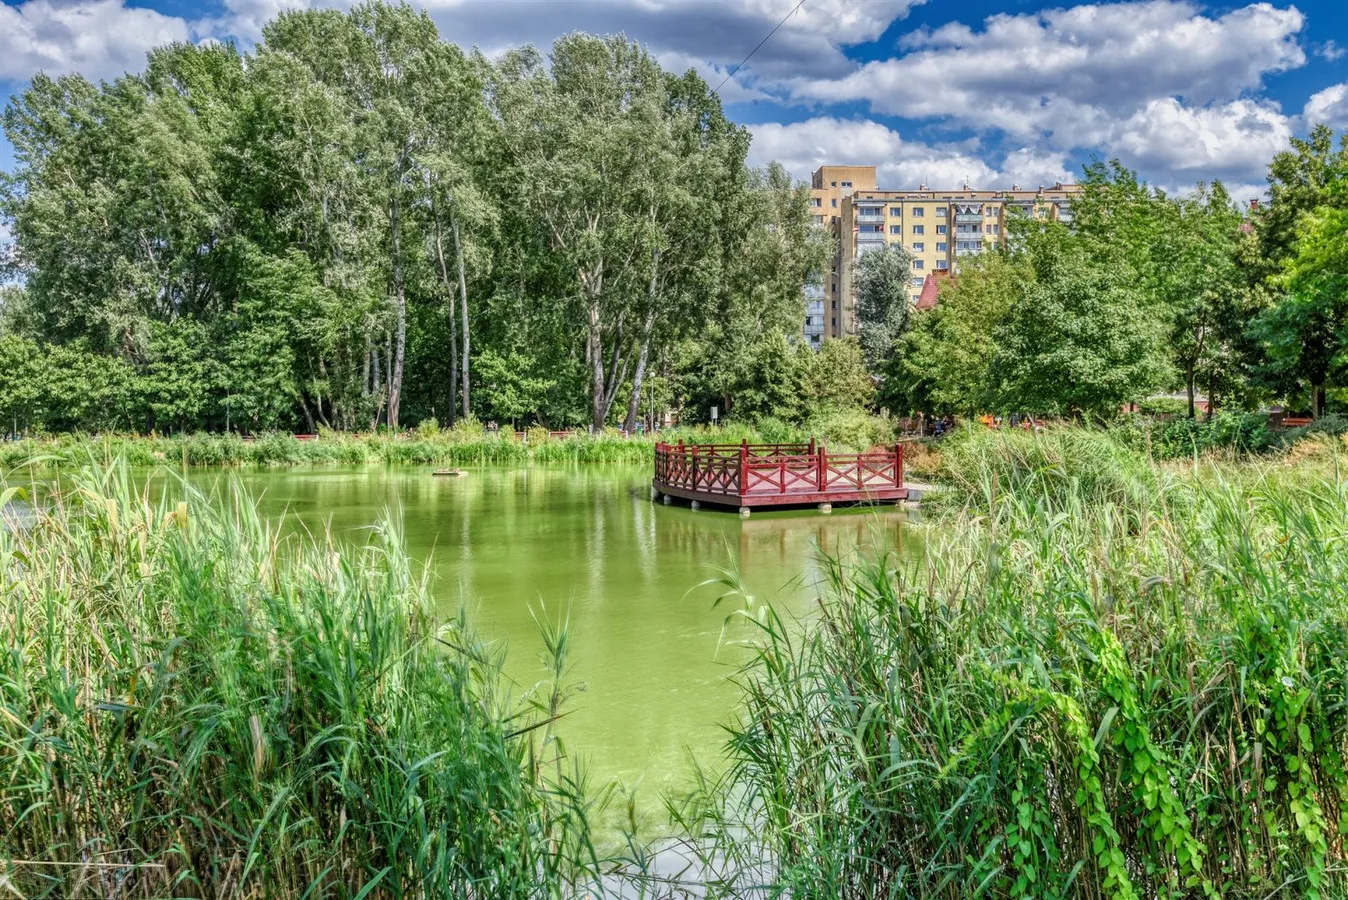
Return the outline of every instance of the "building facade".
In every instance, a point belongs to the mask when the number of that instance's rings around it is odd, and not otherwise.
[[[875,166],[823,166],[812,175],[811,202],[817,226],[827,227],[835,241],[835,254],[828,273],[821,273],[818,283],[807,286],[806,340],[817,347],[823,338],[857,334],[856,303],[853,286],[853,269],[860,256],[889,244],[902,244],[912,256],[911,302],[918,303],[929,275],[946,275],[957,272],[961,262],[1005,240],[1008,219],[1017,215],[1068,222],[1072,220],[1072,202],[1082,192],[1079,185],[1061,183],[1026,191],[1015,185],[1009,191],[961,190],[932,190],[921,184],[917,190],[878,190],[875,185]]]
[[[827,231],[834,241],[835,249],[841,234],[841,220],[844,203],[858,191],[874,192],[876,188],[876,166],[824,166],[813,172],[810,201],[814,224]],[[826,337],[842,335],[843,303],[839,254],[836,250],[828,271],[818,273],[818,277],[805,288],[806,298],[805,340],[816,350]]]

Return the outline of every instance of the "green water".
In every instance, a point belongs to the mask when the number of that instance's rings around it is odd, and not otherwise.
[[[435,595],[448,613],[464,605],[482,637],[507,642],[508,672],[522,691],[545,677],[535,611],[570,617],[572,681],[579,688],[561,730],[569,752],[583,755],[596,782],[619,778],[648,798],[679,784],[688,771],[685,747],[714,762],[722,739],[718,725],[734,714],[735,688],[727,679],[745,652],[739,644],[753,635],[750,627],[727,618],[744,601],[715,602],[725,588],[696,585],[717,576],[716,568],[737,568],[748,593],[793,617],[808,616],[820,570],[816,547],[843,554],[879,544],[909,554],[917,552],[915,528],[905,531],[903,514],[895,511],[757,513],[743,521],[736,514],[651,503],[646,467],[553,467],[469,469],[463,478],[433,477],[425,468],[296,469],[228,474],[194,472],[189,479],[207,489],[222,479],[236,478],[261,501],[264,511],[317,530],[328,524],[340,537],[358,542],[388,510],[401,517],[408,550],[417,560],[432,562]]]

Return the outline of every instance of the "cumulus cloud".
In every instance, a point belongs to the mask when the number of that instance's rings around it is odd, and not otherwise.
[[[1334,128],[1348,128],[1348,83],[1340,83],[1326,88],[1312,95],[1306,104],[1303,113],[1303,117],[1307,125],[1327,124]]]
[[[79,0],[75,2],[56,2],[52,0],[27,0],[16,6],[0,4],[0,80],[26,80],[40,69],[52,75],[79,72],[93,79],[112,77],[143,68],[147,50],[164,43],[189,40],[193,35],[185,20],[147,9],[129,7],[121,0]]]
[[[1300,11],[1259,2],[1210,19],[1186,1],[1152,0],[1148,2],[1084,5],[1026,15],[990,16],[979,31],[958,22],[910,35],[903,41],[905,55],[870,63],[842,79],[803,79],[794,86],[796,97],[824,101],[866,100],[877,111],[913,118],[946,117],[974,127],[996,128],[1016,136],[1046,135],[1058,146],[1089,146],[1109,122],[1159,97],[1181,97],[1191,105],[1231,99],[1260,84],[1265,75],[1303,65],[1306,57],[1296,39],[1305,21]]]
[[[648,45],[663,62],[698,68],[704,75],[722,73],[743,59],[773,27],[783,24],[736,79],[745,84],[756,81],[777,82],[790,77],[839,77],[853,68],[841,48],[877,39],[893,21],[926,0],[812,0],[792,14],[797,0],[607,0],[601,3],[559,2],[552,0],[412,0],[433,18],[445,39],[495,55],[526,43],[546,48],[561,34],[577,31],[605,34],[623,33]],[[226,15],[209,21],[209,29],[225,31],[247,41],[259,41],[262,25],[282,9],[304,6],[348,6],[347,0],[225,0]]]
[[[788,124],[772,123],[750,126],[753,136],[749,161],[758,167],[778,160],[797,178],[804,180],[820,165],[876,164],[878,184],[884,189],[914,188],[925,183],[935,189],[961,187],[966,183],[981,189],[1009,188],[1014,184],[1026,186],[1071,181],[1063,154],[1021,148],[1006,154],[999,169],[987,164],[978,148],[968,142],[937,144],[906,140],[898,132],[878,122],[861,119],[843,119],[824,116]]]
[[[1135,165],[1173,173],[1200,172],[1211,178],[1233,175],[1239,177],[1261,170],[1278,151],[1286,148],[1292,134],[1290,120],[1273,105],[1245,99],[1203,108],[1186,107],[1173,97],[1151,101],[1124,123],[1110,141],[1111,148]]]

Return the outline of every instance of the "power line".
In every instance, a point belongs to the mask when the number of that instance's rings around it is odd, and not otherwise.
[[[804,4],[805,0],[800,0],[796,5],[750,52],[744,59],[733,68],[716,88],[714,92],[719,93],[720,90],[736,73],[785,23]]]

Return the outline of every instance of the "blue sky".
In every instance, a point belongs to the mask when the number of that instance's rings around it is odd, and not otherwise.
[[[1272,154],[1318,121],[1348,129],[1348,2],[1337,0],[1206,5],[1175,0],[1067,5],[1011,0],[806,0],[723,90],[731,116],[753,129],[753,162],[779,159],[801,178],[822,163],[875,163],[883,186],[1032,186],[1076,177],[1089,159],[1118,157],[1152,182],[1177,191],[1220,177],[1241,200],[1261,192],[1265,166]],[[695,67],[714,85],[796,5],[796,0],[415,0],[434,17],[444,38],[494,54],[519,43],[547,44],[566,31],[622,32],[646,44],[669,68]],[[260,26],[279,9],[313,3],[340,5],[338,0],[224,0],[203,4],[174,0],[3,0],[0,10],[0,90],[11,95],[38,69],[107,78],[141,67],[146,49],[165,41],[233,37],[246,47],[260,38]],[[13,162],[8,144],[0,141],[0,167]]]

